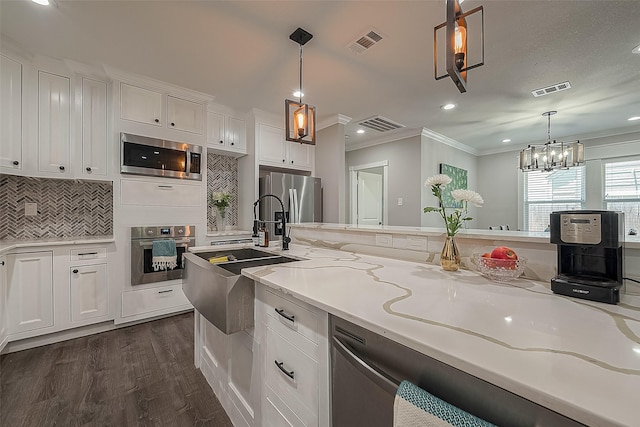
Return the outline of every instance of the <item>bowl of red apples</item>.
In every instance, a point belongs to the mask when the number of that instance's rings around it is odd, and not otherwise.
[[[488,252],[472,254],[472,261],[482,275],[497,281],[507,281],[515,279],[523,273],[526,265],[526,258],[518,256],[514,250],[505,246],[499,246]]]

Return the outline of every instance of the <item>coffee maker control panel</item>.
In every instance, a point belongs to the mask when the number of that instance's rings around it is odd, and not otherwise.
[[[562,214],[560,220],[560,237],[562,241],[566,243],[583,244],[599,244],[601,241],[601,235],[602,231],[601,226],[601,215],[596,213],[590,214],[577,213],[575,214]]]

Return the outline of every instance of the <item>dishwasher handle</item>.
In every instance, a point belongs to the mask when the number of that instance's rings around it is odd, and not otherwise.
[[[384,390],[391,395],[395,395],[399,386],[400,382],[394,379],[389,375],[381,371],[377,368],[369,364],[360,358],[336,337],[334,335],[333,340],[333,347],[354,367],[361,373]]]

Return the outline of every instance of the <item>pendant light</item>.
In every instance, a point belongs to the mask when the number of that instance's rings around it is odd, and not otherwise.
[[[285,118],[286,140],[296,142],[315,145],[315,107],[302,102],[303,91],[302,84],[303,45],[312,39],[313,35],[299,27],[288,37],[299,45],[299,101],[285,99]]]
[[[584,164],[584,145],[578,141],[573,142],[551,141],[550,132],[550,122],[551,116],[556,114],[558,111],[549,111],[542,114],[547,117],[548,124],[547,141],[544,145],[535,146],[531,145],[521,151],[520,156],[520,169],[525,172],[534,171],[543,171],[547,172],[559,169],[567,169],[571,167],[580,166]]]
[[[453,80],[460,92],[463,93],[467,91],[467,71],[484,65],[484,21],[483,6],[476,7],[468,12],[463,12],[460,6],[461,1],[455,0],[446,0],[446,21],[434,28],[434,74],[435,80],[439,80],[449,77]],[[481,61],[472,65],[467,64],[468,57],[467,42],[468,24],[466,18],[480,11],[481,23],[480,33],[475,35],[480,38],[481,54]],[[445,27],[445,44],[446,74],[438,75],[438,54],[437,31]]]

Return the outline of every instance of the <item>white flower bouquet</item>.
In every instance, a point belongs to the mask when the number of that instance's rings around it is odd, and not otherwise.
[[[442,174],[437,174],[428,178],[424,183],[425,187],[430,187],[434,196],[438,199],[440,207],[425,207],[423,212],[438,212],[444,220],[447,236],[454,237],[458,231],[462,228],[465,222],[473,219],[468,216],[468,207],[469,203],[477,207],[481,207],[484,202],[483,198],[475,191],[463,189],[456,189],[451,191],[451,195],[459,205],[448,216],[442,199],[444,188],[453,181],[448,175]]]

